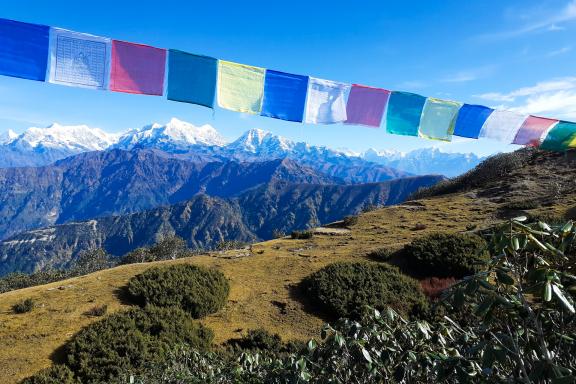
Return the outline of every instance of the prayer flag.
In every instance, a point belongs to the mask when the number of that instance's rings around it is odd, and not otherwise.
[[[40,81],[45,81],[47,67],[49,44],[49,35],[50,27],[46,26],[26,23],[4,19],[0,19],[0,74],[2,75]]]
[[[576,148],[576,123],[568,122],[564,121],[560,121],[557,125],[552,128],[548,133],[540,147],[541,149],[557,151],[565,150],[569,148]]]
[[[139,94],[156,95],[161,96],[163,93],[166,58],[166,50],[145,45],[113,40],[112,43],[112,60],[110,86],[111,91]]]
[[[49,82],[58,84],[96,89],[107,89],[110,73],[111,39],[56,28],[52,28],[50,35],[50,69]]]
[[[219,60],[218,83],[218,103],[220,107],[234,111],[255,114],[259,114],[262,109],[262,104],[264,83],[265,69],[257,67],[240,64],[232,62]]]
[[[513,141],[520,128],[526,119],[527,116],[504,110],[495,110],[488,118],[484,124],[480,133],[479,137],[492,139],[509,144]]]
[[[217,75],[217,59],[210,57],[202,56],[171,49],[169,51],[167,97],[170,100],[200,105],[213,108],[216,89]]]
[[[344,123],[349,124],[354,124],[372,127],[380,127],[383,115],[390,95],[390,91],[384,89],[376,88],[353,84],[350,93],[346,107],[347,119]]]
[[[343,122],[347,119],[346,110],[346,101],[350,88],[349,84],[342,83],[310,77],[308,87],[308,94],[306,106],[306,115],[305,122],[312,124],[330,124]]]
[[[421,117],[426,100],[424,96],[406,92],[393,91],[390,96],[388,104],[386,127],[387,132],[393,134],[413,136],[418,136]]]
[[[494,110],[485,106],[465,104],[459,110],[454,129],[454,135],[462,137],[473,138],[477,139],[484,124],[488,117],[492,114]]]
[[[539,146],[540,145],[543,134],[559,121],[557,120],[538,117],[533,116],[529,116],[524,122],[520,128],[512,144],[535,146]]]
[[[432,98],[428,98],[424,107],[420,123],[419,135],[426,138],[447,141],[451,141],[455,125],[458,112],[462,104],[456,102],[448,101]]]
[[[263,105],[261,115],[274,118],[290,121],[302,122],[305,106],[308,83],[308,76],[303,76],[291,74],[270,70],[266,70]]]

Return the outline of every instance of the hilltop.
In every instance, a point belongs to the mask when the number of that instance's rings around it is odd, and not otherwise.
[[[474,170],[460,177],[418,194],[417,199],[398,205],[363,213],[351,228],[318,228],[312,240],[279,239],[256,244],[246,249],[204,255],[175,261],[127,265],[56,283],[0,294],[0,369],[7,383],[12,383],[50,364],[59,347],[82,327],[96,320],[82,314],[95,305],[107,304],[111,313],[128,307],[119,293],[130,277],[158,264],[190,263],[217,267],[230,279],[232,289],[228,303],[222,311],[202,321],[215,331],[217,344],[235,337],[247,330],[261,327],[280,334],[284,339],[306,339],[315,335],[325,319],[318,317],[296,288],[301,279],[331,262],[346,260],[366,260],[370,251],[382,248],[396,249],[416,238],[431,232],[462,232],[487,228],[507,217],[520,214],[572,217],[576,214],[576,181],[573,176],[576,163],[576,150],[563,154],[525,150],[489,159]],[[18,315],[10,313],[11,305],[25,298],[34,298],[41,306],[30,313]]]

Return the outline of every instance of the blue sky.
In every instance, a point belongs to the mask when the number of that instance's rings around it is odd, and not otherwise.
[[[144,1],[102,1],[87,3],[65,0],[52,2],[19,0],[1,5],[0,17],[50,25],[88,33],[167,48],[174,48],[258,66],[333,80],[415,92],[423,95],[508,108],[545,116],[576,120],[576,0],[393,1],[304,1],[276,2],[255,0],[250,2],[223,1],[211,2],[181,1],[150,2]],[[405,150],[438,145],[449,151],[470,151],[485,154],[510,148],[488,140],[469,141],[459,140],[449,145],[417,138],[387,135],[384,130],[342,125],[307,125],[239,114],[216,108],[214,113],[210,109],[168,101],[164,98],[81,89],[5,77],[0,77],[0,132],[9,129],[20,131],[30,126],[45,126],[53,122],[64,124],[85,124],[113,132],[142,126],[151,122],[166,122],[173,116],[198,125],[208,123],[232,140],[249,128],[262,128],[290,138],[315,144],[363,150],[368,148]]]

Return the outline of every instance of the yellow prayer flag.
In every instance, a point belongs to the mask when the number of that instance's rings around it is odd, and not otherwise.
[[[218,69],[218,105],[222,108],[234,111],[255,114],[259,114],[262,108],[263,94],[265,73],[266,69],[257,67],[240,64],[232,62],[219,60]]]

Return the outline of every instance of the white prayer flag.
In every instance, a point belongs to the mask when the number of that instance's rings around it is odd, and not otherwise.
[[[313,124],[329,124],[347,121],[346,102],[351,86],[348,84],[336,82],[310,77],[308,85],[308,93],[307,97],[305,122]]]
[[[495,110],[488,118],[485,122],[480,132],[479,137],[492,139],[509,144],[513,141],[517,133],[525,120],[527,116],[513,112],[504,110]]]
[[[110,74],[111,39],[51,27],[50,35],[49,82],[58,84],[96,89],[108,89]]]

